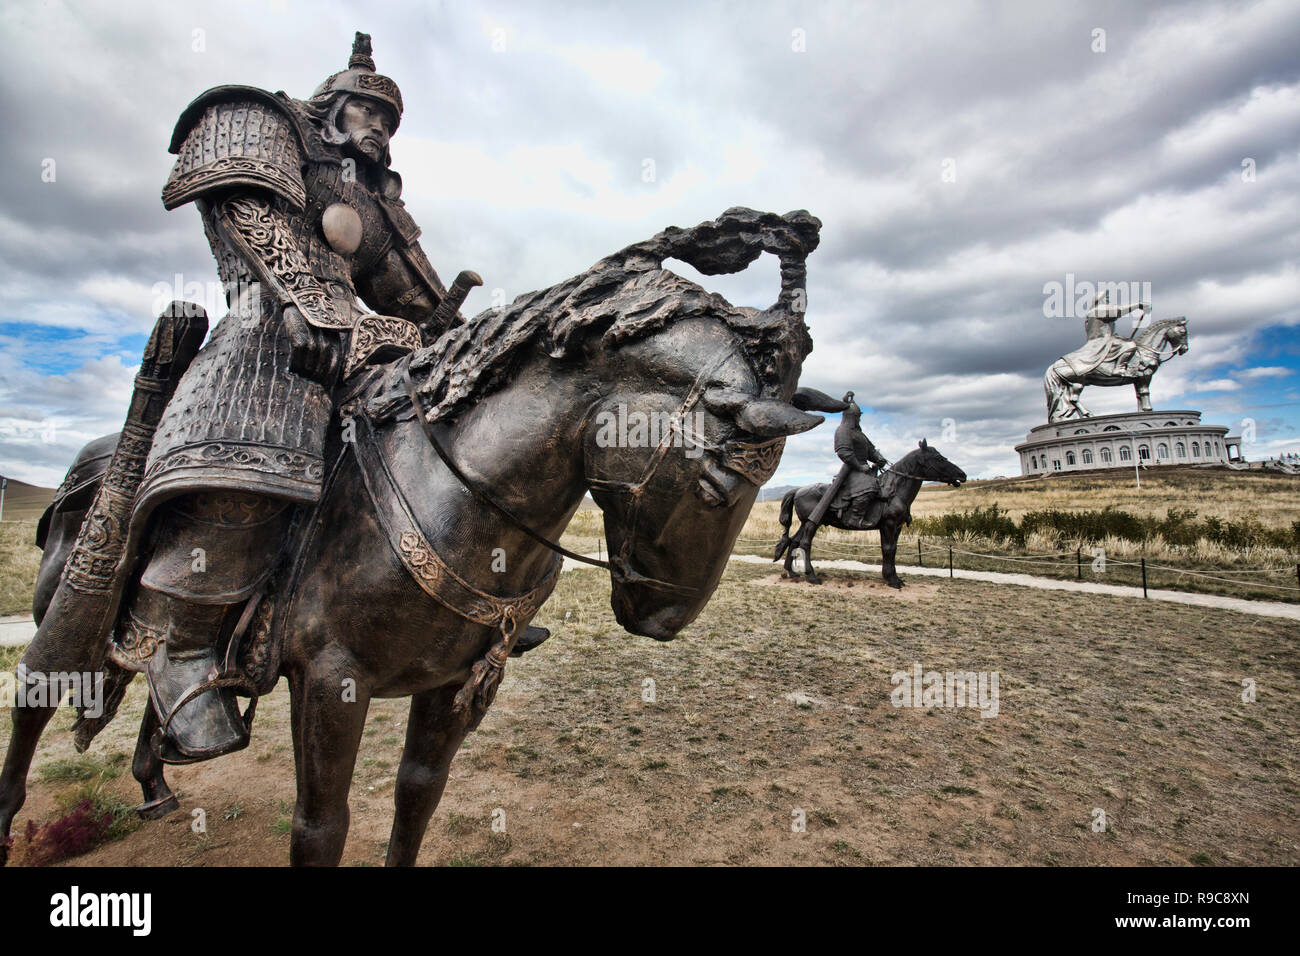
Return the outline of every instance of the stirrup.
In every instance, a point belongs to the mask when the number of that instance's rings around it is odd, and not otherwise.
[[[166,715],[161,715],[160,725],[151,736],[150,748],[156,757],[168,764],[182,764],[200,761],[238,751],[246,747],[251,738],[251,729],[258,699],[255,688],[246,676],[226,673],[192,684],[173,704]],[[234,689],[244,690],[250,697],[249,705],[239,717],[242,725],[242,734],[215,746],[199,751],[187,751],[166,734],[170,725],[182,708],[209,690]],[[150,706],[155,706],[155,700],[150,700]]]

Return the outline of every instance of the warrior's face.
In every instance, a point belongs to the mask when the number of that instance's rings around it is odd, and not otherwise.
[[[395,124],[391,109],[376,100],[361,96],[352,96],[344,104],[338,114],[337,123],[339,129],[346,137],[349,145],[372,162],[380,162],[388,145]]]

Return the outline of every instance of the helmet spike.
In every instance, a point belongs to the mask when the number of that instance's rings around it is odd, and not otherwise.
[[[351,54],[348,63],[348,69],[360,69],[371,72],[375,72],[376,66],[372,56],[371,35],[356,31]]]

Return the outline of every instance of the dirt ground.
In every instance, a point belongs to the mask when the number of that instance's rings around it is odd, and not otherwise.
[[[567,572],[539,620],[557,633],[548,644],[511,664],[493,710],[463,748],[419,859],[425,865],[754,864],[1024,864],[1300,864],[1300,816],[1296,768],[1300,650],[1294,624],[1219,611],[960,581],[914,581],[901,594],[862,574],[829,571],[824,587],[782,580],[768,568],[732,565],[705,613],[673,644],[628,636],[612,619],[603,572]],[[71,865],[286,865],[294,786],[284,684],[259,704],[254,741],[247,750],[206,764],[168,769],[183,810],[72,860]],[[354,782],[346,865],[377,865],[384,859],[407,702],[383,701],[372,706]],[[998,672],[999,713],[986,719],[975,708],[895,707],[890,676],[916,662],[926,670]],[[144,696],[138,680],[121,715],[80,763],[104,771],[106,790],[135,804],[139,798],[128,767]],[[52,819],[72,750],[70,736],[50,730],[38,755],[27,806],[15,826]],[[206,815],[206,834],[191,829],[196,808]],[[1244,679],[1254,680],[1256,700],[1242,701]],[[505,832],[493,832],[494,811],[504,811]],[[71,716],[62,711],[53,725],[66,730]]]

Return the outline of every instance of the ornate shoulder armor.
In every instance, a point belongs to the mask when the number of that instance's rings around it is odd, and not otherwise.
[[[178,157],[162,193],[163,204],[169,210],[206,195],[236,187],[252,187],[267,190],[287,201],[295,209],[302,210],[307,202],[303,179],[304,136],[286,100],[253,87],[223,86],[206,91],[185,109],[177,124],[169,150]]]

